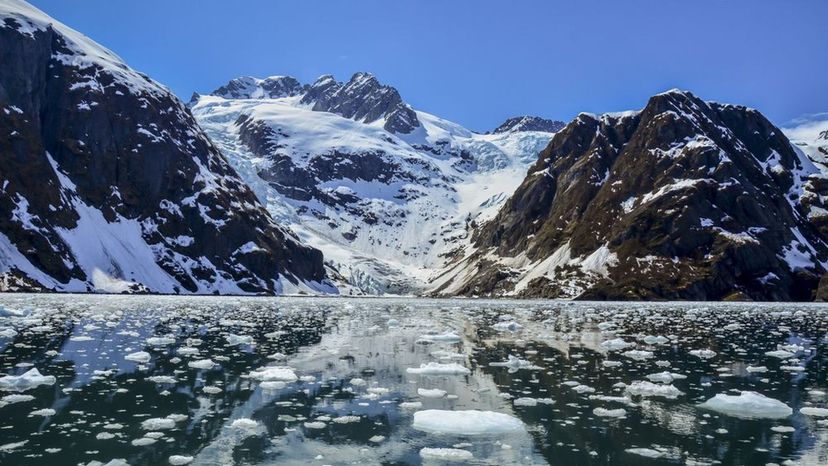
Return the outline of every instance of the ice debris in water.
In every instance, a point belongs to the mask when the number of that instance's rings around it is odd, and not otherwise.
[[[614,351],[624,349],[635,345],[632,343],[627,342],[620,338],[609,340],[602,342],[600,346],[604,349],[608,351]]]
[[[427,398],[443,398],[448,393],[444,390],[438,388],[428,389],[423,388],[419,388],[417,392],[420,397]]]
[[[430,433],[465,435],[471,436],[478,435],[501,434],[525,430],[523,424],[519,419],[506,414],[489,411],[470,410],[460,411],[438,410],[434,409],[414,412],[413,428]]]
[[[689,351],[689,354],[702,359],[710,359],[716,356],[717,354],[716,352],[708,349],[698,349]]]
[[[828,417],[828,408],[804,407],[799,410],[801,414],[816,417]]]
[[[660,397],[670,399],[674,399],[683,394],[684,393],[672,385],[657,384],[647,381],[635,381],[625,388],[630,395],[644,397]]]
[[[124,357],[126,360],[142,364],[148,363],[151,358],[150,353],[142,351],[138,351],[140,352],[136,352],[128,354]]]
[[[252,371],[249,375],[250,378],[264,382],[269,381],[294,382],[299,379],[292,368],[284,366],[266,366]]]
[[[747,419],[756,419],[760,418],[775,419],[785,418],[789,416],[793,413],[792,409],[784,403],[778,400],[750,391],[744,391],[737,395],[718,394],[698,406],[701,408],[711,410],[735,417]]]
[[[531,363],[530,361],[522,359],[512,355],[509,355],[507,361],[501,362],[493,362],[489,364],[489,366],[496,367],[507,367],[510,373],[513,373],[517,371],[522,369],[529,370],[537,370],[541,369],[541,368]]]
[[[471,371],[460,364],[454,363],[441,364],[441,363],[430,362],[422,364],[419,368],[407,368],[406,372],[410,374],[425,375],[467,375],[471,373]]]
[[[626,417],[627,412],[624,408],[613,409],[609,409],[599,407],[592,410],[595,416],[601,417],[622,418]]]
[[[200,360],[192,361],[188,363],[188,367],[196,369],[206,370],[210,370],[216,365],[215,362],[210,359],[204,359]]]
[[[36,368],[32,368],[20,376],[13,376],[7,375],[0,378],[0,390],[7,391],[25,391],[36,388],[41,385],[54,385],[56,381],[56,377],[49,375],[43,376]]]
[[[168,458],[169,464],[173,466],[182,466],[190,463],[195,459],[191,456],[177,455],[173,455]]]
[[[426,447],[421,449],[419,453],[422,459],[454,462],[471,460],[474,458],[472,453],[466,450],[451,448],[430,448]]]
[[[497,331],[502,332],[512,332],[512,333],[520,331],[523,327],[522,325],[514,321],[510,321],[506,322],[499,322],[493,325],[492,328]]]

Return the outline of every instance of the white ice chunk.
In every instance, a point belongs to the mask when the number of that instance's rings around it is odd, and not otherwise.
[[[495,435],[525,430],[523,424],[519,419],[506,414],[489,411],[468,410],[462,411],[434,410],[422,410],[414,413],[413,427],[418,430],[437,434],[476,435]]]
[[[793,412],[792,409],[784,403],[778,400],[770,398],[755,392],[749,391],[744,391],[739,395],[734,395],[718,394],[698,406],[702,408],[711,410],[735,417],[748,419],[761,418],[776,419],[789,417]]]

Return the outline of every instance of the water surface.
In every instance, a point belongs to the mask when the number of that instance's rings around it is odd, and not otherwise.
[[[649,304],[400,299],[273,298],[18,295],[0,295],[0,375],[18,376],[34,368],[55,382],[28,389],[6,387],[0,395],[0,465],[79,465],[96,464],[163,465],[177,462],[204,465],[441,464],[428,455],[429,449],[446,448],[470,452],[473,464],[641,465],[646,464],[828,464],[828,418],[802,408],[828,408],[827,307],[811,304],[724,304],[668,303]],[[416,412],[430,409],[487,411],[506,414],[520,420],[521,429],[494,435],[425,432],[412,424]],[[698,406],[718,394],[736,395],[751,391],[789,406],[791,415],[767,419],[758,411],[732,415]],[[409,372],[427,363],[468,369],[468,373],[433,375]],[[262,368],[273,366],[298,379],[261,380]],[[632,388],[643,386],[674,394],[670,398]]]

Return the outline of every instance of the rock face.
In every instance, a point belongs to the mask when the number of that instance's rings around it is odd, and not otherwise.
[[[117,56],[22,1],[10,0],[0,3],[0,181],[0,288],[7,290],[34,290],[185,293],[275,293],[315,288],[333,291],[327,282],[321,252],[301,244],[291,233],[279,227],[201,130],[187,109],[165,88],[125,65]]]
[[[541,131],[554,133],[563,129],[567,125],[561,121],[545,119],[540,117],[532,116],[520,116],[511,118],[507,120],[493,131],[494,134],[521,131]]]
[[[383,128],[389,132],[407,134],[421,125],[416,114],[412,108],[403,102],[398,91],[391,86],[381,85],[375,77],[369,73],[361,72],[353,75],[347,83],[338,83],[329,75],[319,78],[310,88],[302,99],[302,104],[311,105],[313,110],[334,113],[350,119],[366,123],[372,123],[378,120],[384,120]]]
[[[191,108],[198,121],[274,216],[324,253],[329,268],[336,271],[345,291],[355,294],[414,294],[423,292],[429,277],[468,242],[472,223],[491,217],[524,177],[527,169],[553,134],[536,130],[479,135],[451,122],[410,108],[393,88],[379,84],[374,76],[358,72],[348,83],[340,84],[332,76],[322,76],[300,96],[255,99],[200,96]]]
[[[827,181],[814,164],[759,112],[744,107],[705,102],[688,92],[672,91],[652,97],[642,111],[598,116],[582,114],[555,135],[519,187],[493,220],[476,230],[473,237],[474,252],[455,264],[436,291],[443,294],[551,297],[578,297],[586,299],[684,299],[717,300],[736,295],[757,300],[811,300],[826,266],[828,247],[817,225],[808,219],[825,210],[820,200]]]

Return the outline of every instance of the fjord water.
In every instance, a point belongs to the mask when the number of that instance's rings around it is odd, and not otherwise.
[[[397,299],[178,297],[0,294],[0,373],[0,465],[319,464],[442,464],[450,456],[471,464],[827,464],[828,453],[828,357],[828,307],[814,304],[607,303]],[[731,400],[746,400],[753,391],[772,403],[738,404],[727,411],[698,405],[718,395],[744,395]],[[478,411],[465,423],[454,422],[451,413],[428,410]],[[15,378],[36,369],[43,378]]]

